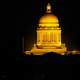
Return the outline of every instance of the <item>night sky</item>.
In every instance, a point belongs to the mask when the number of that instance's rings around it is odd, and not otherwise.
[[[26,2],[19,2],[17,3],[16,12],[16,27],[17,43],[17,51],[22,51],[22,39],[24,36],[25,42],[25,50],[30,50],[30,49],[36,41],[36,29],[38,26],[38,22],[40,17],[45,14],[46,8],[47,3],[50,2],[52,7],[52,10],[53,14],[57,16],[59,20],[60,24],[61,29],[62,27],[62,42],[65,42],[68,48],[69,49],[71,50],[76,49],[80,50],[80,40],[79,36],[80,32],[79,26],[80,28],[79,20],[80,16],[79,11],[79,4],[78,4],[79,2],[77,1],[73,2],[69,0],[29,0]]]

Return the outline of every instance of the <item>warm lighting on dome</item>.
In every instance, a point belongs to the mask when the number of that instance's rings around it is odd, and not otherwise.
[[[59,23],[58,19],[55,15],[51,13],[51,6],[48,2],[46,14],[41,17],[39,21],[39,26],[36,31],[37,31],[37,39],[36,43],[32,49],[31,48],[31,53],[33,53],[35,55],[41,55],[45,53],[51,52],[55,52],[63,55],[67,50],[66,46],[61,42],[61,28],[59,27]]]
[[[53,26],[51,27],[58,27],[59,26],[59,22],[57,17],[54,15],[50,14],[46,14],[40,18],[39,22],[39,26],[44,26],[49,27]]]
[[[39,21],[39,26],[42,27],[46,26],[47,27],[59,27],[59,23],[58,19],[55,15],[51,14],[51,6],[48,2],[46,14],[41,17]]]

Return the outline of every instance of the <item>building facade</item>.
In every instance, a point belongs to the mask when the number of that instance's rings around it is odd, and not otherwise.
[[[41,17],[39,21],[39,26],[38,26],[36,31],[37,33],[37,42],[36,42],[31,50],[32,51],[27,51],[24,53],[28,54],[29,53],[30,54],[31,53],[35,55],[41,55],[45,54],[49,52],[54,52],[59,54],[64,55],[67,50],[67,49],[64,43],[62,43],[61,38],[61,29],[59,25],[59,21],[57,17],[53,14],[52,13],[51,9],[51,5],[48,3],[46,11],[46,14]]]

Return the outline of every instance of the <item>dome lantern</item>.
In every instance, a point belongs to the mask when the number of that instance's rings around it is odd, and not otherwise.
[[[49,2],[47,6],[46,9],[47,7],[46,14],[41,17],[39,21],[39,26],[41,27],[45,27],[43,26],[48,27],[59,27],[59,23],[58,18],[54,15],[52,14],[51,7],[50,3]]]
[[[46,14],[41,17],[39,21],[39,27],[59,27],[59,21],[57,17],[53,14],[52,14],[50,2],[49,4],[48,2]]]
[[[46,14],[47,13],[51,13],[51,7],[50,3],[48,3],[47,8]]]

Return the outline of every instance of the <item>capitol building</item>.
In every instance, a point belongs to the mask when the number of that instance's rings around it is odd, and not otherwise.
[[[29,51],[25,51],[25,54],[29,54],[29,56],[32,52],[33,55],[41,55],[51,52],[56,53],[61,55],[65,55],[68,51],[67,50],[66,44],[64,43],[62,43],[61,32],[62,31],[60,26],[59,25],[59,21],[57,17],[57,16],[54,15],[51,10],[51,6],[49,2],[46,7],[46,12],[45,10],[46,13],[39,19],[39,23],[36,31],[37,35],[36,38],[37,36],[36,44],[35,42],[31,50]]]

